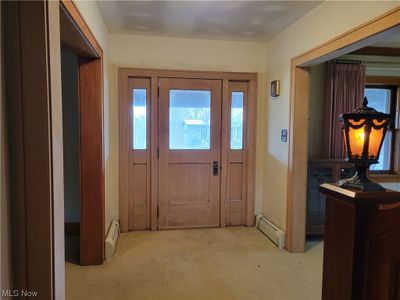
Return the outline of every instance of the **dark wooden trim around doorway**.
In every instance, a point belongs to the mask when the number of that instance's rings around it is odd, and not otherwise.
[[[83,215],[81,226],[81,234],[83,238],[83,247],[82,264],[101,264],[104,259],[104,178],[103,133],[103,68],[102,51],[83,19],[72,2],[43,1],[18,1],[2,2],[2,18],[4,33],[4,43],[6,100],[10,173],[10,189],[12,208],[12,218],[13,284],[12,288],[37,291],[39,299],[65,299],[65,293],[63,157],[62,109],[61,93],[60,14],[73,25],[69,31],[71,37],[76,32],[76,41],[86,41],[86,45],[80,53],[85,58],[80,65],[80,119],[81,143],[85,144],[81,149],[81,158]],[[72,40],[65,39],[70,46]]]
[[[68,26],[61,26],[61,35],[64,44],[73,49],[76,54],[81,57],[96,58],[100,58],[103,53],[102,49],[94,36],[92,32],[80,13],[74,2],[70,0],[60,0],[60,8],[64,13],[60,13],[60,22],[70,23]]]
[[[73,50],[79,57],[79,116],[80,150],[81,219],[80,226],[80,265],[95,265],[102,264],[104,259],[105,221],[104,216],[105,206],[104,157],[103,101],[103,52],[99,44],[73,2],[62,0],[60,4],[61,36],[61,42]]]
[[[13,2],[2,2],[2,17],[4,33],[4,41],[6,97],[6,104],[8,123],[11,204],[12,208],[12,246],[13,286],[4,288],[33,291],[37,291],[39,299],[61,299],[65,298],[64,261],[64,244],[63,159],[60,50],[59,15],[59,7],[57,2],[45,1],[34,1],[24,2],[17,1]]]

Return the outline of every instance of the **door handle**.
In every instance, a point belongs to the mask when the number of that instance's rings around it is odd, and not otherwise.
[[[218,176],[219,165],[218,161],[213,161],[213,176]]]

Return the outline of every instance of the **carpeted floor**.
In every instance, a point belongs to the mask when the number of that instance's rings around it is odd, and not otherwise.
[[[290,254],[278,249],[261,233],[256,228],[233,227],[229,228],[160,231],[154,232],[133,232],[121,234],[114,257],[101,266],[83,267],[70,263],[66,263],[66,289],[67,299],[75,300],[82,299],[110,300],[115,299],[177,299],[194,300],[211,299],[215,300],[230,299],[311,300],[321,298],[323,242],[314,242],[308,245],[308,251],[303,254]]]

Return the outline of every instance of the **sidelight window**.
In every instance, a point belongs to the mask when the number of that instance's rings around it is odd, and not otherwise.
[[[146,89],[133,89],[133,108],[132,110],[133,116],[132,120],[133,124],[133,150],[145,150],[147,142],[146,135],[146,123],[147,125],[146,116],[146,101],[147,93]]]
[[[244,92],[232,92],[231,97],[231,126],[230,145],[231,150],[241,150],[243,147],[243,106]]]

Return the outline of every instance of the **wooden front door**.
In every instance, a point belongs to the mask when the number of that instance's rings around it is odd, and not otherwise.
[[[159,85],[159,206],[159,214],[158,225],[159,229],[201,227],[218,227],[220,223],[220,167],[221,145],[221,80],[160,78]]]
[[[121,232],[126,232],[132,230],[219,227],[245,225],[254,226],[254,200],[255,134],[256,74],[244,73],[205,72],[135,69],[121,68],[119,72],[120,110],[120,215]]]

